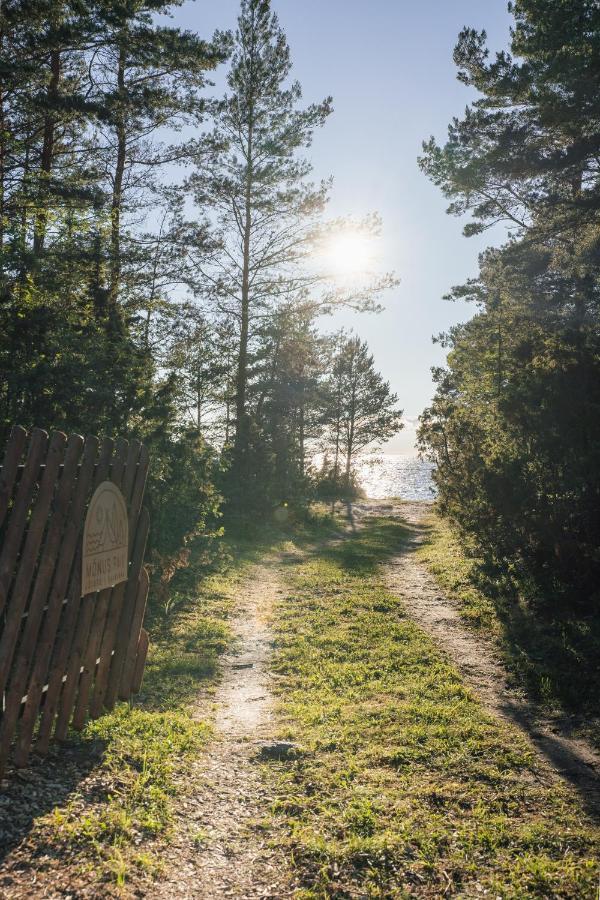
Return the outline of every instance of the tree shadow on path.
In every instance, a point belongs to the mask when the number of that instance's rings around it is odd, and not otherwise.
[[[405,519],[399,506],[361,504],[349,518],[350,530],[313,551],[323,558],[329,557],[342,564],[346,571],[361,577],[383,573],[389,588],[402,597],[408,616],[430,634],[447,654],[485,706],[491,713],[517,726],[529,739],[540,755],[558,775],[573,786],[579,795],[586,810],[596,819],[600,819],[600,756],[584,741],[573,736],[573,721],[567,716],[550,719],[541,706],[533,700],[512,693],[508,685],[508,674],[499,657],[498,650],[486,636],[471,629],[461,618],[458,605],[444,597],[438,584],[415,553],[431,532],[431,526],[421,520],[422,512]]]
[[[104,754],[104,743],[98,739],[76,740],[52,746],[47,757],[43,758],[33,755],[27,768],[19,770],[9,769],[3,782],[0,797],[0,864],[19,845],[26,842],[37,820],[53,810],[68,803],[69,799],[77,794],[85,780],[101,762]],[[35,874],[37,860],[44,856],[56,855],[56,843],[50,840],[46,843],[41,835],[35,842],[34,854],[16,861],[19,869],[29,868]],[[9,897],[12,879],[9,872],[1,871],[0,876],[0,895]],[[8,893],[2,894],[4,888]]]

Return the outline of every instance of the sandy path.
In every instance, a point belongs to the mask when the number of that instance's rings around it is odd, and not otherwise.
[[[277,556],[254,568],[249,581],[243,586],[241,600],[232,625],[237,639],[233,651],[223,659],[223,676],[214,696],[216,740],[210,744],[207,754],[198,759],[193,776],[195,788],[187,791],[180,805],[175,839],[167,851],[173,865],[150,890],[153,900],[231,898],[238,900],[269,898],[280,900],[291,894],[284,855],[269,846],[269,834],[257,825],[267,813],[272,799],[262,777],[258,757],[261,747],[273,737],[273,703],[269,671],[271,640],[268,618],[274,602],[284,591],[280,583]],[[207,716],[206,701],[199,701],[197,715],[204,720]]]
[[[547,719],[536,705],[509,689],[506,671],[491,640],[471,630],[462,620],[457,606],[442,595],[438,584],[414,552],[424,539],[423,520],[430,510],[426,503],[403,503],[392,508],[384,502],[357,505],[355,512],[359,516],[396,514],[408,521],[415,528],[409,546],[385,565],[384,574],[389,588],[402,597],[410,617],[432,635],[448,654],[468,684],[487,709],[495,715],[514,723],[524,732],[551,769],[577,789],[589,811],[600,816],[600,756],[585,742],[570,735],[568,722]]]

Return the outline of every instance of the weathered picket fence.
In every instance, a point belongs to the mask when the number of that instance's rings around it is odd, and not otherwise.
[[[15,427],[9,437],[0,475],[0,777],[9,758],[18,766],[26,766],[31,748],[44,755],[52,736],[64,740],[70,724],[80,730],[88,715],[94,718],[140,689],[149,638],[142,626],[148,590],[148,576],[143,563],[149,523],[148,513],[142,506],[148,467],[148,453],[141,443],[61,434]],[[85,561],[83,534],[90,500],[107,481],[120,490],[127,510],[119,532],[124,536],[122,570],[125,581],[82,596],[82,568]],[[90,583],[89,563],[83,580]]]

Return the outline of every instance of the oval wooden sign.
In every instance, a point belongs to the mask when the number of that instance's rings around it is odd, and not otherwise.
[[[92,497],[85,520],[83,536],[82,565],[82,596],[110,587],[128,579],[128,519],[126,503],[120,490],[111,481],[105,481],[97,488]]]

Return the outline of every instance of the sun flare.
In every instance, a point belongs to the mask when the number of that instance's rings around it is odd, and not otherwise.
[[[329,264],[334,273],[339,276],[354,276],[366,273],[373,268],[374,254],[373,237],[357,232],[346,232],[333,237],[326,248],[326,257]]]

